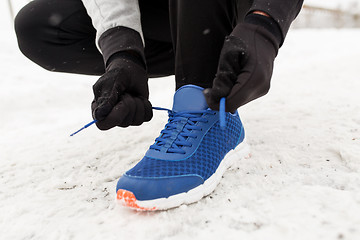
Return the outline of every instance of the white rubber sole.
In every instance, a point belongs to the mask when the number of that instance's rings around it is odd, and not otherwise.
[[[214,191],[216,187],[219,183],[222,177],[225,172],[234,162],[234,161],[238,161],[243,158],[250,157],[250,148],[244,138],[244,141],[238,145],[235,149],[230,151],[221,162],[218,168],[214,174],[210,177],[202,184],[195,188],[187,192],[182,193],[171,196],[167,198],[162,198],[151,200],[141,201],[137,200],[133,193],[129,191],[120,189],[117,193],[117,199],[121,205],[137,210],[143,211],[166,210],[172,208],[177,207],[183,204],[190,204],[198,201],[204,197],[210,194]]]

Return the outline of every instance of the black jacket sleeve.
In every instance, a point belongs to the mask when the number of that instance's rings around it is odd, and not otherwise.
[[[261,11],[266,13],[272,17],[279,25],[282,32],[283,38],[284,39],[289,29],[292,22],[296,17],[300,11],[304,0],[254,0],[249,12],[257,11]]]

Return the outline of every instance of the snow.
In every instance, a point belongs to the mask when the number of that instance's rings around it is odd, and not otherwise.
[[[150,213],[132,211],[118,206],[115,201],[115,187],[118,178],[139,160],[167,121],[165,112],[155,112],[153,120],[140,127],[118,128],[103,132],[92,126],[72,138],[68,135],[91,120],[90,105],[92,98],[92,86],[98,77],[47,72],[23,57],[17,48],[15,39],[8,16],[3,14],[0,18],[2,30],[8,36],[0,38],[1,57],[0,102],[0,239],[212,239],[315,239],[360,239],[360,83],[359,79],[360,29],[337,30],[333,29],[319,30],[291,29],[276,61],[271,90],[268,95],[241,108],[240,113],[245,126],[248,141],[252,149],[252,158],[239,161],[227,172],[219,185],[211,195],[194,204],[166,211]],[[154,106],[171,107],[174,84],[173,77],[150,79],[151,100]]]

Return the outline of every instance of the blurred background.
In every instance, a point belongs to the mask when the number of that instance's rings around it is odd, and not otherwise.
[[[304,3],[303,8],[297,19],[294,22],[292,26],[294,28],[360,28],[360,0],[305,0]]]

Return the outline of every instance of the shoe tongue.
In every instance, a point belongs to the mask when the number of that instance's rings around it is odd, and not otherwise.
[[[174,96],[173,110],[174,112],[189,111],[193,111],[204,110],[208,108],[203,92],[204,89],[198,86],[192,85],[185,85],[177,90]]]

